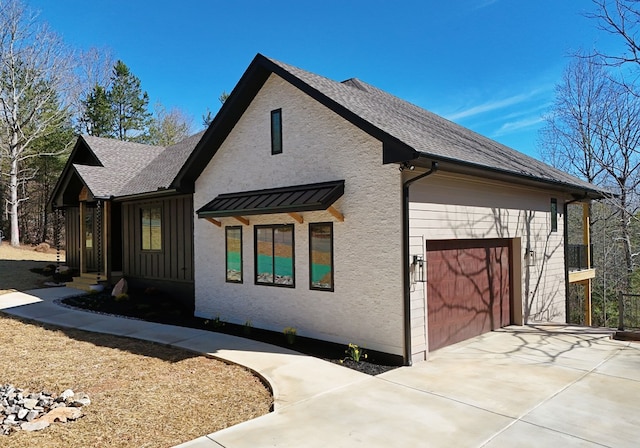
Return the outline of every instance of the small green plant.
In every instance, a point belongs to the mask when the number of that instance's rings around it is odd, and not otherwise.
[[[252,328],[252,324],[251,320],[246,320],[243,327],[243,333],[246,335],[250,335],[251,333]]]
[[[367,359],[367,355],[362,348],[357,345],[358,344],[349,343],[345,353],[347,355],[345,359],[350,359],[357,363],[361,362],[363,359]]]
[[[220,328],[224,326],[225,325],[223,321],[221,319],[219,315],[218,315],[212,319],[208,320],[210,319],[204,321],[205,326],[209,326],[213,328]]]
[[[114,297],[114,300],[117,302],[127,301],[129,298],[128,294],[124,293],[123,293]]]
[[[285,328],[284,328],[283,332],[287,340],[288,344],[293,345],[295,342],[296,337],[297,333],[297,329],[294,327],[287,327]]]

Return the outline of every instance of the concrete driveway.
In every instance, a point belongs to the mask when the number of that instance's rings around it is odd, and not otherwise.
[[[180,445],[192,448],[297,447],[545,447],[590,446],[635,447],[640,445],[640,343],[610,340],[610,332],[598,332],[594,329],[547,325],[508,328],[481,336],[435,352],[429,361],[398,369],[373,377],[315,358],[275,346],[222,334],[97,314],[61,307],[55,300],[82,292],[66,287],[0,295],[0,309],[9,314],[62,326],[147,340],[185,348],[246,366],[265,378],[272,386],[275,402],[275,412]]]
[[[593,446],[634,447],[640,445],[640,344],[610,340],[609,335],[589,333],[590,329],[550,326],[514,327],[482,336],[435,352],[429,361],[360,380],[281,409],[277,412],[207,436],[208,441],[215,441],[219,445],[207,445],[194,441],[190,446],[254,447],[259,446],[304,447],[504,447]],[[308,381],[316,381],[308,371]]]

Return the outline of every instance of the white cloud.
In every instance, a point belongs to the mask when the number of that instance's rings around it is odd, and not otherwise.
[[[527,94],[520,94],[474,106],[470,108],[451,114],[446,115],[447,119],[454,121],[505,108],[527,101],[533,96],[532,92]]]
[[[535,127],[544,121],[542,116],[537,116],[524,118],[520,120],[508,122],[504,123],[495,133],[494,136],[498,137],[501,136],[525,129]]]
[[[553,90],[553,85],[549,84],[528,91],[525,93],[520,93],[503,98],[496,99],[461,110],[443,115],[446,118],[452,121],[460,120],[509,108],[524,103],[535,103],[535,107],[540,107],[540,103],[547,104],[550,99],[546,98]],[[532,108],[529,104],[527,108]]]
[[[493,4],[498,2],[500,0],[482,0],[476,5],[474,9],[481,9],[489,6]]]

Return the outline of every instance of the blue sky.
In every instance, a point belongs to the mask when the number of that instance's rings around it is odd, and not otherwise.
[[[590,0],[417,0],[413,1],[285,0],[278,1],[180,0],[25,0],[70,45],[83,49],[91,47],[110,48],[115,58],[123,60],[140,79],[153,104],[159,101],[167,107],[179,107],[194,118],[194,130],[199,130],[202,115],[208,107],[215,112],[219,109],[218,97],[222,91],[230,92],[257,52],[338,81],[356,77],[520,151],[538,156],[538,131],[542,125],[542,116],[554,100],[554,87],[559,81],[571,54],[581,49],[621,50],[621,43],[596,27],[596,23],[583,15],[595,8]]]

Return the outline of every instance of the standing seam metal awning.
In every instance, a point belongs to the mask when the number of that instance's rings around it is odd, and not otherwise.
[[[327,182],[244,192],[222,194],[218,196],[197,211],[198,218],[204,218],[229,217],[243,215],[252,215],[309,211],[326,210],[338,199],[344,194],[344,180]]]

